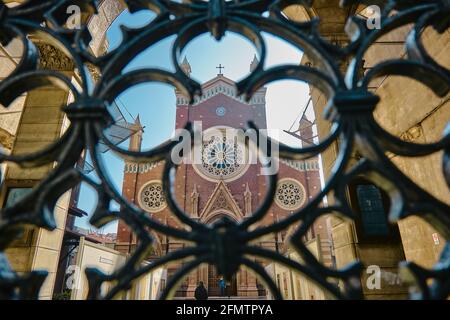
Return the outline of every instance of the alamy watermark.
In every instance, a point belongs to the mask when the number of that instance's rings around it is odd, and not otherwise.
[[[66,11],[67,15],[68,13],[68,18],[66,23],[66,27],[69,29],[73,30],[77,29],[81,29],[82,19],[81,9],[79,6],[75,5],[69,5]]]
[[[81,275],[82,275],[80,266],[75,265],[70,265],[66,270],[66,274],[67,278],[65,284],[67,289],[72,290],[78,289],[77,290],[81,289]]]
[[[370,5],[372,6],[368,6],[365,10],[365,15],[367,19],[366,21],[366,25],[369,30],[377,29],[381,29],[381,8],[377,5]]]
[[[261,175],[273,175],[277,173],[279,168],[279,144],[268,140],[269,130],[263,129],[258,130],[250,129],[245,130],[226,127],[213,127],[203,131],[201,121],[194,121],[194,134],[192,135],[190,131],[185,129],[177,129],[172,140],[180,142],[171,150],[171,160],[175,165],[188,164],[200,165],[206,162],[214,165],[220,168],[228,166],[240,166],[260,163],[262,166],[260,172]],[[205,145],[211,145],[209,153],[205,155]],[[272,135],[278,131],[271,130]]]
[[[369,290],[382,290],[382,282],[390,286],[401,286],[403,283],[399,274],[394,272],[384,271],[380,266],[376,265],[371,265],[367,267],[366,272],[368,276],[366,280],[366,288]],[[66,288],[70,290],[81,289],[82,274],[80,266],[74,265],[70,265],[66,270],[66,279],[65,284]]]
[[[402,281],[400,276],[398,273],[390,272],[382,270],[380,266],[376,265],[371,265],[367,267],[366,272],[368,276],[366,281],[366,285],[367,289],[372,290],[378,290],[382,289],[381,285],[383,279],[386,284],[391,286],[398,285],[398,286],[402,285]]]
[[[381,29],[381,15],[382,9],[377,5],[370,5],[364,9],[364,15],[367,19],[366,21],[366,25],[369,30],[377,29]],[[81,8],[77,5],[69,5],[66,11],[67,15],[68,13],[68,18],[66,23],[66,27],[73,30],[76,29],[80,29],[82,21],[81,19],[82,15],[81,12],[82,12]]]

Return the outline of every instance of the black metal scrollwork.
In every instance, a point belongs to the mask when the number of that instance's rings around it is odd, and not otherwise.
[[[350,219],[356,218],[345,196],[345,188],[355,176],[365,174],[378,184],[395,191],[396,205],[391,207],[390,217],[393,222],[414,215],[422,217],[447,239],[450,234],[450,207],[417,185],[401,172],[387,156],[387,152],[403,156],[417,157],[443,151],[443,174],[450,187],[450,122],[440,141],[427,144],[408,143],[389,133],[378,124],[373,115],[380,98],[368,90],[370,80],[387,75],[399,75],[415,79],[431,89],[438,96],[445,96],[450,90],[450,71],[433,60],[421,44],[420,33],[429,25],[441,34],[449,29],[450,2],[443,0],[419,1],[408,0],[386,1],[379,29],[368,30],[360,18],[354,16],[348,22],[350,43],[341,49],[321,37],[318,31],[318,21],[294,22],[284,16],[281,11],[291,4],[310,6],[312,1],[264,0],[230,1],[218,0],[206,1],[124,0],[130,12],[153,10],[158,17],[140,29],[123,29],[124,36],[121,46],[98,58],[88,50],[91,38],[87,27],[71,30],[65,27],[67,16],[64,9],[70,5],[78,5],[86,15],[95,14],[100,3],[94,0],[63,0],[55,1],[29,0],[10,9],[0,1],[0,42],[5,46],[14,38],[21,39],[24,49],[22,58],[16,69],[0,83],[0,103],[7,108],[22,93],[50,84],[71,90],[74,101],[63,110],[71,121],[69,129],[58,140],[43,150],[24,155],[0,154],[0,162],[9,162],[28,168],[54,163],[54,168],[31,192],[13,206],[0,210],[0,299],[36,298],[45,277],[43,271],[20,275],[12,270],[3,252],[20,232],[23,224],[28,224],[52,230],[56,227],[53,211],[57,200],[65,192],[83,181],[93,187],[98,195],[98,203],[90,222],[98,227],[116,219],[122,219],[138,237],[138,247],[124,266],[109,276],[91,268],[86,271],[89,282],[89,299],[110,299],[129,287],[134,279],[170,261],[191,258],[170,280],[161,298],[170,298],[178,283],[190,271],[205,262],[215,264],[219,272],[229,279],[243,265],[251,269],[263,279],[276,298],[283,298],[275,283],[262,267],[246,256],[251,256],[276,261],[302,273],[340,300],[362,298],[362,290],[355,279],[359,279],[362,265],[355,263],[342,270],[332,270],[321,264],[300,240],[317,218],[327,213],[338,213]],[[263,203],[254,213],[240,223],[225,219],[212,226],[202,224],[191,218],[176,203],[173,190],[175,165],[169,155],[176,142],[171,141],[145,152],[124,151],[112,144],[103,132],[113,121],[107,108],[122,92],[140,83],[155,81],[171,84],[192,99],[201,92],[200,84],[184,74],[180,66],[181,52],[191,40],[204,33],[210,33],[219,41],[227,30],[243,35],[254,44],[260,57],[258,66],[245,78],[237,83],[238,92],[249,99],[258,88],[276,80],[289,79],[305,81],[321,90],[330,101],[325,115],[333,124],[330,135],[317,145],[299,149],[280,145],[280,156],[287,159],[306,159],[323,151],[339,138],[340,144],[339,154],[331,175],[322,191],[305,206],[286,218],[265,227],[253,228],[266,214],[273,200],[277,179],[275,175],[268,176],[268,191]],[[109,179],[98,148],[100,140],[124,158],[142,161],[165,160],[163,187],[170,210],[188,229],[178,229],[162,224],[126,201]],[[412,263],[405,263],[404,268],[416,279],[421,294],[412,298],[445,299],[450,292],[450,248],[447,243],[440,261],[432,270],[425,270]],[[371,44],[391,30],[411,23],[415,24],[406,41],[407,58],[383,61],[362,75],[363,57]],[[154,69],[144,69],[128,72],[122,71],[132,59],[158,41],[176,35],[172,56],[175,73]],[[303,51],[313,62],[310,66],[286,65],[265,69],[266,48],[262,31],[277,36]],[[70,58],[81,81],[76,88],[64,73],[40,68],[38,49],[30,39],[30,35],[52,45]],[[300,263],[274,252],[253,245],[255,240],[271,233],[282,231],[301,222],[291,239],[292,245],[304,260]],[[142,267],[141,262],[151,248],[153,241],[148,229],[195,244],[191,247],[171,252],[148,265]],[[94,181],[77,169],[76,164],[84,149],[89,153],[100,182]],[[322,207],[322,199],[332,192],[336,200],[334,206]],[[105,281],[114,281],[112,289],[103,297],[99,288]],[[356,150],[362,159],[349,168],[350,155]],[[102,76],[95,82],[88,65],[94,65]],[[110,211],[110,201],[115,201],[121,205],[120,211]],[[345,290],[340,290],[330,278],[342,280]],[[342,1],[343,6],[366,1]],[[343,63],[349,61],[348,67],[342,68]]]

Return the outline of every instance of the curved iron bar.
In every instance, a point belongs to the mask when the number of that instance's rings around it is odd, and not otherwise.
[[[111,281],[111,279],[118,279],[119,284],[115,285],[113,289],[110,290],[104,298],[105,299],[112,299],[115,295],[121,291],[126,291],[129,287],[132,281],[150,272],[155,269],[173,261],[177,261],[183,259],[193,256],[205,253],[206,252],[205,248],[199,247],[194,247],[183,250],[171,252],[166,255],[160,259],[157,260],[148,265],[141,268],[137,268],[134,273],[129,273],[128,268],[123,268],[116,274],[108,277],[108,280]]]
[[[210,260],[210,255],[198,255],[196,259],[187,263],[175,272],[167,284],[166,288],[164,290],[161,294],[160,299],[165,300],[172,297],[175,293],[177,286],[180,282],[189,272],[193,270],[201,264]]]
[[[139,245],[123,267],[109,276],[91,268],[87,272],[90,299],[111,299],[120,292],[128,290],[133,280],[168,262],[195,258],[175,273],[160,298],[170,298],[179,282],[190,271],[205,262],[213,264],[228,278],[238,271],[240,265],[245,265],[259,275],[276,298],[283,298],[275,283],[263,267],[245,256],[250,255],[267,258],[303,273],[338,298],[361,298],[361,290],[351,282],[360,275],[361,264],[355,263],[339,270],[331,270],[320,263],[308,250],[300,239],[320,216],[327,213],[339,213],[349,220],[356,217],[345,194],[348,185],[355,176],[364,175],[386,190],[396,204],[391,208],[390,217],[393,223],[413,214],[422,218],[440,231],[448,242],[450,221],[448,217],[450,207],[421,188],[399,170],[386,155],[388,151],[400,156],[417,157],[444,151],[443,174],[450,188],[450,123],[441,140],[434,143],[420,144],[403,141],[382,128],[372,117],[380,98],[368,92],[368,84],[374,78],[386,75],[403,75],[419,81],[442,97],[450,91],[450,72],[428,54],[421,40],[421,32],[430,25],[441,34],[449,28],[448,15],[450,8],[448,1],[434,0],[424,3],[392,0],[383,8],[382,27],[378,30],[366,30],[362,19],[350,17],[348,30],[350,41],[346,47],[341,48],[320,36],[318,19],[307,22],[290,21],[281,11],[293,3],[287,0],[208,1],[192,1],[185,3],[163,0],[126,0],[129,11],[152,10],[157,16],[145,26],[136,29],[122,28],[122,45],[98,58],[88,49],[91,36],[85,24],[78,31],[65,28],[66,14],[61,14],[73,0],[47,1],[30,0],[11,9],[0,1],[0,43],[6,45],[17,38],[23,43],[24,51],[17,67],[0,84],[0,103],[7,108],[21,94],[51,84],[72,91],[75,100],[62,110],[71,122],[70,127],[58,140],[41,150],[23,155],[0,153],[0,162],[15,163],[26,169],[57,162],[48,176],[33,188],[32,192],[17,203],[0,211],[0,298],[11,299],[25,298],[36,299],[46,273],[34,271],[20,276],[12,270],[3,252],[26,224],[52,229],[56,226],[53,211],[59,197],[78,183],[85,182],[92,186],[98,195],[97,207],[90,221],[95,226],[100,227],[113,220],[122,220],[137,236]],[[302,160],[316,156],[338,141],[340,150],[331,174],[323,190],[305,206],[282,220],[265,227],[256,226],[269,211],[275,192],[277,176],[268,176],[269,187],[260,207],[240,223],[224,220],[212,226],[199,223],[178,206],[173,192],[175,165],[169,156],[177,144],[176,138],[148,151],[138,152],[122,150],[109,141],[104,130],[114,122],[107,108],[122,92],[141,83],[158,82],[172,85],[193,100],[195,95],[201,94],[201,86],[185,74],[180,67],[181,54],[190,41],[208,31],[219,41],[227,31],[235,32],[247,38],[255,47],[259,56],[258,66],[237,84],[238,92],[248,100],[256,90],[273,81],[291,79],[307,82],[324,92],[329,102],[324,116],[333,124],[329,136],[317,145],[301,149],[289,147],[267,138],[268,144],[277,144],[280,148],[279,158]],[[114,186],[100,155],[98,144],[101,140],[122,158],[134,161],[165,161],[163,184],[169,208],[187,229],[177,229],[159,222],[126,200]],[[450,248],[447,242],[439,263],[430,271],[410,263],[403,266],[420,290],[420,294],[411,298],[432,299],[445,299],[449,293]],[[373,43],[382,36],[409,23],[414,24],[406,42],[407,58],[403,60],[389,60],[375,65],[369,72],[362,74],[364,55]],[[267,48],[261,32],[267,32],[284,40],[303,52],[314,62],[312,67],[285,65],[264,70]],[[155,69],[142,69],[125,73],[125,67],[144,50],[171,36],[176,36],[171,55],[175,73]],[[39,69],[40,56],[29,35],[55,47],[72,60],[81,83],[78,89],[63,72]],[[292,227],[297,228],[289,242],[304,260],[302,265],[278,253],[252,246],[251,242],[269,234],[282,231]],[[193,243],[193,247],[173,251],[147,266],[140,265],[154,241],[150,231]],[[99,183],[74,168],[83,150],[89,151]],[[95,14],[100,5],[94,0],[78,0],[84,14]],[[336,205],[322,208],[322,201],[329,193],[335,193]],[[103,74],[95,84],[86,64],[91,64]],[[117,282],[111,291],[102,296],[100,285],[106,281]],[[346,292],[341,292],[329,282],[328,277],[344,281]],[[365,158],[355,165],[350,165],[351,154],[356,151]],[[109,210],[113,200],[122,207],[117,211]],[[295,3],[308,7],[313,1],[303,0]],[[351,59],[344,76],[341,65]],[[361,1],[342,1],[346,5]],[[258,129],[251,122],[248,127]]]
[[[348,139],[344,139],[336,162],[334,166],[330,177],[321,191],[315,196],[304,207],[297,210],[295,212],[283,219],[266,227],[256,229],[247,233],[244,239],[248,241],[256,239],[267,234],[279,232],[298,222],[311,211],[317,210],[323,199],[334,187],[334,186],[339,179],[344,169],[351,154],[353,142],[352,135]]]
[[[310,266],[314,266],[314,270],[316,270],[321,273],[328,276],[333,277],[340,278],[347,277],[355,271],[348,271],[351,269],[359,268],[359,266],[351,266],[346,269],[348,270],[336,270],[330,269],[326,267],[321,263],[317,259],[301,240],[301,237],[305,235],[308,230],[312,225],[316,219],[323,215],[333,213],[344,212],[344,208],[333,206],[330,207],[320,208],[316,211],[314,216],[310,215],[305,218],[302,223],[289,239],[293,247],[297,252],[301,254],[303,260]]]
[[[189,216],[178,204],[175,198],[175,177],[176,169],[171,157],[167,156],[163,173],[163,184],[164,194],[166,195],[167,203],[172,212],[179,221],[186,225],[190,227],[195,231],[199,233],[209,231],[207,226],[192,219]]]
[[[266,179],[268,187],[265,195],[262,202],[256,210],[252,214],[250,217],[246,218],[239,224],[239,229],[243,230],[247,229],[252,225],[260,221],[267,214],[269,209],[273,202],[276,193],[277,179],[277,174],[269,174]],[[270,161],[271,162],[276,160],[273,158],[271,158]],[[263,165],[260,167],[265,168],[265,166]],[[270,162],[265,162],[268,164]]]
[[[127,214],[125,215],[120,215],[120,219],[131,219],[138,224],[144,222],[145,222],[147,226],[157,231],[165,234],[169,234],[174,237],[186,240],[192,240],[192,235],[188,232],[172,228],[160,223],[154,219],[151,219],[146,212],[132,205],[115,189],[106,172],[103,162],[99,157],[98,147],[93,145],[90,139],[88,137],[88,148],[91,152],[93,163],[96,169],[96,173],[101,177],[103,183],[102,185],[105,191],[115,200],[124,207]],[[98,217],[98,218],[94,215],[90,220],[98,220],[103,222],[95,226],[101,227],[105,223]],[[88,136],[92,135],[92,133],[88,128],[86,131]],[[99,215],[109,214],[104,212],[98,212]]]
[[[444,300],[448,298],[448,293],[450,282],[448,275],[450,271],[449,252],[448,248],[450,244],[448,242],[445,249],[442,253],[439,261],[431,270],[423,268],[412,262],[401,262],[402,273],[404,274],[404,278],[408,279],[412,283],[414,283],[420,287],[419,293],[412,296],[413,299],[419,299],[426,300],[430,299],[437,300]],[[430,287],[427,282],[431,279],[434,281]]]
[[[386,15],[381,17],[381,28],[370,30],[370,32],[366,34],[359,47],[358,47],[347,71],[347,86],[350,88],[357,88],[360,76],[360,71],[362,68],[363,59],[364,55],[372,44],[379,38],[393,30],[414,21],[417,18],[423,13],[427,12],[427,10],[436,9],[436,4],[440,1],[430,1],[430,3],[422,4],[411,7],[401,11],[396,15],[392,16],[388,16]]]
[[[312,146],[307,146],[303,148],[298,148],[289,146],[272,139],[263,132],[259,133],[260,140],[267,141],[267,150],[271,150],[270,146],[275,144],[278,148],[279,157],[284,159],[299,160],[304,160],[313,157],[322,152],[326,150],[332,144],[337,140],[341,132],[341,128],[340,124],[334,124],[331,129],[330,135],[316,145]],[[258,128],[253,122],[249,122],[247,125],[248,129],[258,130]]]
[[[448,26],[445,21],[446,21],[443,17],[450,14],[450,8],[446,7],[427,14],[420,18],[413,28],[413,29],[408,36],[406,44],[406,48],[408,53],[409,58],[412,59],[423,62],[432,66],[436,69],[446,74],[450,78],[450,71],[440,65],[429,55],[424,46],[421,40],[421,34],[424,29],[428,26],[432,25],[437,32],[443,33]],[[443,21],[442,23],[439,21]]]
[[[373,170],[381,174],[386,180],[390,181],[392,185],[396,185],[402,194],[405,205],[404,210],[396,212],[392,211],[392,221],[396,222],[409,216],[414,215],[425,217],[428,222],[432,223],[433,227],[447,239],[450,235],[450,217],[448,213],[450,210],[450,206],[439,200],[428,192],[416,184],[395,166],[382,150],[376,140],[366,134],[363,136],[370,145],[370,152],[375,156],[374,160],[368,152],[365,156],[372,165]],[[433,206],[429,205],[433,202]]]
[[[243,257],[240,260],[243,265],[246,266],[252,270],[259,276],[260,276],[263,281],[268,287],[271,292],[277,300],[283,300],[283,297],[278,287],[275,283],[273,279],[269,276],[266,270],[259,264],[247,258]]]
[[[314,269],[310,269],[299,263],[293,260],[269,250],[257,247],[252,247],[249,246],[242,248],[244,254],[250,254],[259,257],[265,258],[282,264],[296,271],[301,273],[316,283],[316,284],[325,289],[336,297],[336,298],[343,299],[344,297],[336,286],[334,286],[327,281],[323,276],[318,274]]]

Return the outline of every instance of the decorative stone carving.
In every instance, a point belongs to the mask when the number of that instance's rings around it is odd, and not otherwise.
[[[164,209],[167,205],[163,191],[162,183],[159,181],[151,181],[145,185],[141,190],[139,194],[139,201],[141,206],[146,210],[150,212],[158,212]]]
[[[244,193],[244,201],[245,211],[244,209],[245,215],[248,215],[252,213],[252,194],[250,191],[248,183],[246,183],[246,189]]]
[[[14,136],[7,131],[1,128],[0,129],[0,147],[2,147],[6,149],[11,150],[13,145],[14,140]]]
[[[39,51],[40,55],[40,68],[45,69],[55,70],[62,71],[73,71],[74,67],[73,61],[62,52],[53,46],[48,44],[42,43],[37,43],[35,44]]]
[[[422,128],[420,124],[419,124],[412,127],[400,135],[400,138],[405,141],[409,142],[413,142],[420,138],[422,136],[423,132]]]
[[[276,191],[275,200],[276,204],[283,209],[288,210],[295,210],[301,207],[304,203],[306,199],[306,193],[304,188],[302,184],[296,180],[287,178],[289,179],[282,179],[279,183]]]
[[[244,160],[246,155],[246,146],[237,144],[234,140],[224,137],[213,137],[204,143],[202,153],[202,159],[201,164],[197,165],[196,166],[203,175],[209,178],[218,180],[221,179],[228,181],[234,180],[244,173],[247,167],[247,165]]]
[[[206,204],[200,216],[203,221],[209,220],[213,214],[220,212],[225,213],[232,214],[234,219],[241,220],[244,216],[240,208],[224,181],[219,181],[215,189]]]
[[[227,210],[233,210],[227,200],[225,193],[222,190],[218,195],[216,199],[211,208],[212,208],[212,210],[224,209]]]
[[[198,210],[199,198],[199,194],[197,190],[197,186],[195,183],[194,186],[193,190],[191,194],[191,210],[192,216],[197,217],[198,217]]]
[[[87,66],[89,71],[92,76],[93,80],[96,82],[101,78],[101,74],[97,67],[89,63],[87,63],[86,66]]]

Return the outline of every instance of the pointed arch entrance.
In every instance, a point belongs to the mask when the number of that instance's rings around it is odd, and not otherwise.
[[[219,282],[221,278],[217,271],[216,267],[213,265],[209,264],[208,267],[208,292],[209,296],[221,296],[221,292],[219,284]],[[236,296],[238,295],[237,284],[237,275],[234,275],[232,279],[229,283],[226,283],[226,289],[224,293],[224,296]]]
[[[208,279],[207,284],[208,292],[209,296],[221,296],[221,292],[219,284],[221,277],[218,272],[216,267],[212,264],[208,264],[207,269],[207,273]],[[209,218],[206,223],[208,224],[212,224],[217,221],[224,217],[227,217],[235,221],[236,221],[233,213],[222,210],[223,211],[214,212]],[[237,296],[238,294],[237,279],[237,275],[235,274],[230,282],[226,283],[226,289],[224,293],[225,296]]]

